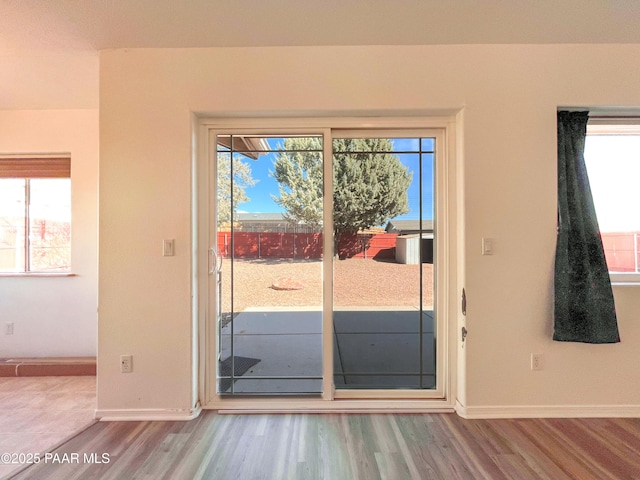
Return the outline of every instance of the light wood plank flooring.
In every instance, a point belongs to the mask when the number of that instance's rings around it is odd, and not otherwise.
[[[96,405],[96,376],[73,376],[69,377],[49,376],[47,377],[0,377],[0,453],[11,453],[15,454],[43,452],[93,423]],[[3,463],[0,457],[0,479],[21,466]]]
[[[370,414],[218,415],[210,410],[191,422],[101,422],[93,425],[55,451],[61,460],[73,458],[72,454],[78,454],[78,463],[33,465],[14,477],[18,479],[140,479],[312,479],[389,479],[393,480],[414,479],[581,479],[640,479],[640,419],[562,419],[464,420],[453,414]],[[85,453],[103,460],[107,458],[109,463],[90,463],[84,457]]]

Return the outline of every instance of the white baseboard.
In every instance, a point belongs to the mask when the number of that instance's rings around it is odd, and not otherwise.
[[[199,404],[195,407],[190,409],[97,409],[95,412],[95,418],[101,421],[187,421],[192,420],[198,417],[202,410]]]
[[[464,406],[456,402],[456,413],[460,416],[467,419],[531,418],[640,418],[640,405],[574,405],[538,406],[534,405],[514,406]]]
[[[495,419],[526,418],[640,418],[640,405],[569,405],[549,406],[541,405],[505,406],[464,406],[456,401],[455,412],[461,417],[467,419]],[[108,409],[96,410],[95,418],[101,421],[185,421],[192,420],[198,417],[202,410],[199,404],[195,407],[190,409]],[[233,411],[252,412],[256,408],[240,408]],[[396,409],[383,409],[388,413]],[[442,408],[443,413],[451,410]],[[321,411],[326,412],[323,408]]]

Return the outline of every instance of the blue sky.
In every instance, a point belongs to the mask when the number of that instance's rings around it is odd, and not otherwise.
[[[276,152],[260,156],[257,160],[245,158],[245,163],[249,164],[252,170],[252,176],[257,182],[254,186],[246,189],[246,193],[250,201],[238,205],[238,211],[244,212],[267,213],[279,213],[283,209],[272,200],[271,195],[278,195],[278,184],[269,172],[273,170],[273,163],[276,157]],[[413,172],[413,180],[408,190],[409,202],[411,211],[407,214],[397,217],[397,219],[419,219],[419,154],[413,153],[411,154],[399,154],[400,161]],[[433,219],[433,154],[423,154],[423,219]],[[417,139],[394,139],[394,150],[400,151],[417,149]],[[269,139],[269,144],[275,148],[278,143],[282,143],[282,139]],[[423,148],[430,148],[425,142]]]

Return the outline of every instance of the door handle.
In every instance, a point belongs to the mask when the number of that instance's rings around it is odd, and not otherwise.
[[[215,248],[210,246],[209,251],[209,274],[212,275],[217,271],[218,259],[218,255]]]
[[[209,247],[209,274],[212,275],[216,273],[220,273],[222,266],[223,258],[219,251],[213,247]]]

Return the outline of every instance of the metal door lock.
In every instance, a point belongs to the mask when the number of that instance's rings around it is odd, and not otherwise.
[[[467,301],[466,296],[466,292],[464,288],[462,290],[461,305],[461,309],[462,315],[466,316]]]

